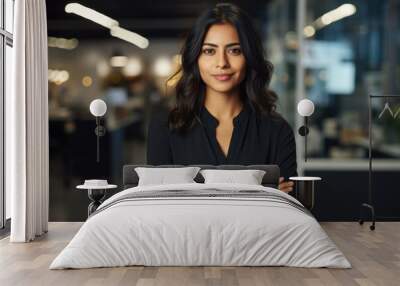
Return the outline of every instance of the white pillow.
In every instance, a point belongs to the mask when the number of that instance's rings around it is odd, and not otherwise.
[[[158,168],[140,167],[136,167],[135,170],[138,175],[139,179],[138,186],[153,185],[175,184],[186,183],[195,183],[194,179],[201,168],[197,167],[187,167],[165,168]]]
[[[266,172],[262,170],[253,170],[249,169],[245,170],[227,170],[209,169],[205,169],[200,171],[205,180],[205,183],[234,183],[241,184],[260,185],[262,184],[262,180]]]

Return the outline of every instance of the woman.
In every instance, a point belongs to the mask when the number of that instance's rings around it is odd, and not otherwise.
[[[249,17],[236,6],[229,4],[219,4],[214,8],[209,10],[199,17],[186,39],[181,53],[182,57],[181,76],[176,86],[176,105],[167,118],[153,118],[148,129],[147,163],[153,165],[178,164],[176,165],[207,164],[217,165],[226,164],[250,165],[255,164],[279,164],[282,177],[279,182],[279,189],[287,193],[292,190],[293,182],[287,181],[288,177],[297,175],[296,150],[293,132],[288,122],[275,112],[277,96],[273,92],[265,90],[272,76],[273,65],[265,60],[261,41],[254,28]]]

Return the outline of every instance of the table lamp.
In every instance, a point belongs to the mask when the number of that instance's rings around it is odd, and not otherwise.
[[[307,136],[309,132],[308,123],[308,118],[313,114],[314,110],[314,105],[312,101],[308,99],[303,99],[298,103],[297,108],[299,114],[304,117],[304,125],[299,128],[298,132],[300,135],[305,137],[305,147],[304,151],[305,161],[307,161]]]
[[[107,106],[105,102],[103,100],[99,99],[94,99],[90,104],[90,111],[92,115],[96,117],[96,124],[95,133],[97,137],[97,162],[100,162],[100,155],[99,151],[100,145],[100,137],[105,135],[106,130],[104,126],[101,125],[101,117],[105,114],[107,110]]]

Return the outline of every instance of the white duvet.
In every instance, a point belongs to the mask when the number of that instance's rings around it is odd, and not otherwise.
[[[178,190],[196,190],[205,192],[209,189],[221,191],[244,190],[264,191],[299,204],[294,198],[274,188],[252,185],[226,184],[193,184],[184,184],[145,186],[139,186],[122,191],[105,201],[99,208],[99,212],[88,219],[82,226],[76,235],[50,265],[50,269],[103,267],[135,265],[156,266],[192,266],[196,265],[233,266],[281,266],[351,268],[350,263],[326,234],[314,217],[291,205],[272,200],[268,201],[256,198],[212,197],[157,198],[121,201],[113,204],[117,199],[134,192]]]

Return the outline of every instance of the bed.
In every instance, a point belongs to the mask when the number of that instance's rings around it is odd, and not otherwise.
[[[109,267],[136,265],[153,266],[276,266],[350,268],[350,263],[327,235],[309,211],[299,202],[291,196],[276,189],[279,178],[279,167],[275,165],[256,165],[252,166],[224,165],[220,166],[196,165],[203,169],[256,169],[265,171],[261,185],[205,183],[200,173],[196,177],[194,183],[142,186],[138,185],[138,175],[135,171],[135,167],[152,167],[145,165],[125,165],[123,169],[123,190],[104,201],[82,226],[72,240],[52,262],[49,269]],[[181,167],[176,165],[163,167]]]

